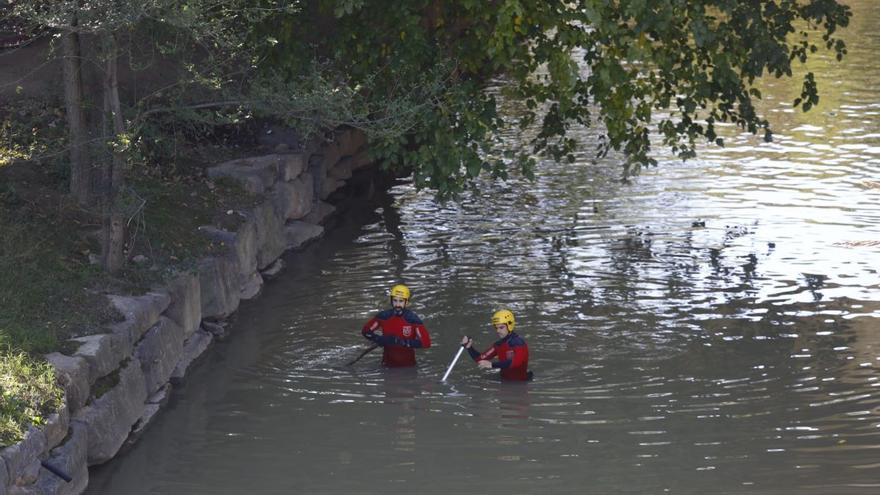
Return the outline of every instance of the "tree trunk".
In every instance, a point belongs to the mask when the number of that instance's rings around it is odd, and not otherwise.
[[[121,269],[125,261],[124,251],[126,234],[124,214],[119,205],[118,197],[124,181],[124,155],[115,149],[110,149],[112,158],[105,160],[102,169],[102,196],[101,200],[103,217],[102,226],[102,262],[104,269],[110,273],[114,273]],[[104,36],[103,43],[105,62],[105,72],[103,80],[104,112],[104,123],[105,135],[112,135],[115,141],[126,132],[121,112],[118,88],[118,56],[115,35],[111,33]]]
[[[61,39],[64,95],[69,131],[70,157],[70,191],[80,205],[87,206],[93,203],[93,179],[92,166],[87,142],[88,134],[84,110],[84,102],[81,63],[82,59],[79,36],[75,29],[77,24],[75,14],[72,19],[70,28],[64,32]]]

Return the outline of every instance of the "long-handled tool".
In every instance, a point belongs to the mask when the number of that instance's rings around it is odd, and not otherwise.
[[[348,363],[347,362],[347,366],[350,366],[354,364],[370,352],[374,350],[378,347],[381,347],[377,344],[375,344],[365,350],[355,359]]]
[[[453,368],[457,362],[460,356],[464,350],[464,345],[460,346],[460,347],[453,360],[446,372],[441,380],[442,381],[446,381],[447,378],[451,372]]]

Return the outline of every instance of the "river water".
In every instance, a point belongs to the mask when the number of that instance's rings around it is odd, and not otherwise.
[[[371,201],[349,201],[326,240],[288,258],[288,268],[257,300],[241,305],[229,339],[216,345],[187,378],[146,436],[124,456],[93,470],[89,494],[276,494],[499,493],[880,494],[880,82],[879,11],[867,1],[853,3],[856,14],[847,36],[849,54],[842,65],[820,56],[807,67],[819,74],[821,104],[808,114],[789,109],[800,85],[791,81],[765,81],[763,106],[778,134],[772,144],[728,128],[725,148],[703,146],[698,159],[683,163],[657,150],[660,165],[623,184],[618,156],[594,162],[587,151],[575,165],[542,164],[537,181],[486,182],[459,203],[441,205],[402,181]],[[419,352],[417,370],[382,370],[377,351],[351,367],[344,365],[366,347],[358,328],[385,303],[388,287],[401,281],[413,288],[413,309],[424,318],[435,346]],[[473,336],[481,349],[493,341],[489,315],[504,306],[517,313],[517,330],[529,343],[536,380],[527,384],[506,384],[462,358],[445,384],[439,381],[464,334]],[[587,146],[596,139],[584,130]]]

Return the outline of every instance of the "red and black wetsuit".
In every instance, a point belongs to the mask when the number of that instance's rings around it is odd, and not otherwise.
[[[398,316],[392,308],[379,313],[365,324],[362,330],[363,336],[384,347],[383,358],[383,365],[392,367],[415,366],[415,348],[429,348],[431,343],[429,333],[418,316],[406,308]],[[372,332],[381,327],[382,335],[377,335]]]
[[[501,378],[507,380],[518,380],[523,381],[530,380],[532,373],[528,371],[528,347],[524,339],[512,331],[505,337],[495,342],[491,348],[482,354],[471,347],[466,349],[474,361],[489,360],[496,356],[498,360],[492,362],[492,367],[500,369]]]

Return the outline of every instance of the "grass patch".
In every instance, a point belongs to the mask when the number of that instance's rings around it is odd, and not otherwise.
[[[100,271],[88,262],[89,242],[71,234],[78,220],[67,215],[59,216],[49,215],[25,201],[11,203],[0,195],[0,273],[0,308],[0,345],[31,353],[45,353],[57,348],[59,340],[95,331],[112,316],[103,297],[94,289],[95,281],[101,279]]]
[[[223,179],[212,181],[204,176],[205,165],[269,151],[256,149],[256,126],[246,126],[213,136],[154,136],[137,156],[142,162],[129,168],[119,204],[127,214],[126,266],[113,277],[103,272],[95,262],[100,253],[101,216],[93,209],[79,207],[68,195],[70,175],[65,148],[67,136],[61,103],[21,100],[0,110],[0,309],[0,442],[4,445],[20,440],[30,424],[41,424],[60,404],[61,393],[51,368],[40,355],[54,351],[71,352],[71,337],[102,333],[105,326],[121,317],[109,305],[106,294],[139,294],[163,283],[169,274],[194,268],[199,258],[227,251],[227,247],[213,242],[198,229],[207,224],[234,232],[245,219],[238,213],[257,204],[263,198],[246,192],[237,182]],[[93,392],[97,398],[118,383],[118,373],[101,379]]]
[[[0,446],[6,446],[22,440],[24,433],[30,425],[44,425],[49,415],[58,410],[62,403],[63,392],[57,384],[53,368],[47,362],[32,358],[23,352],[17,352],[7,349],[0,351]]]
[[[245,220],[238,212],[257,204],[262,198],[250,194],[232,180],[208,181],[197,166],[187,169],[189,175],[167,175],[145,166],[129,174],[124,201],[134,206],[129,221],[126,255],[131,259],[141,255],[141,263],[129,261],[121,272],[111,277],[93,262],[99,253],[100,216],[75,204],[67,193],[66,175],[57,173],[55,165],[20,161],[0,167],[0,291],[0,368],[4,374],[0,378],[0,442],[20,441],[29,424],[41,424],[46,415],[58,407],[60,394],[50,367],[39,355],[69,348],[71,337],[100,333],[105,325],[121,318],[108,304],[106,294],[139,294],[163,282],[170,273],[194,268],[199,258],[226,251],[227,247],[214,243],[197,228],[207,224],[233,231]],[[111,376],[97,385],[97,397],[113,387],[119,376]]]
[[[119,274],[111,278],[91,261],[99,253],[98,230],[101,222],[98,216],[73,204],[64,191],[66,184],[30,165],[18,164],[0,170],[0,286],[0,344],[33,354],[54,351],[70,337],[100,333],[102,326],[117,319],[118,315],[108,306],[105,294],[140,294],[163,282],[171,272],[194,268],[197,258],[221,252],[225,247],[213,243],[197,229],[208,224],[234,231],[244,219],[235,212],[254,205],[260,199],[230,181],[211,182],[192,177],[171,179],[144,174],[130,178],[131,195],[141,206],[130,224],[127,253],[130,258],[140,255],[147,257],[144,264],[129,262]]]
[[[0,106],[0,167],[11,164],[16,161],[33,159],[34,157],[48,155],[51,151],[50,147],[63,146],[67,138],[62,102],[55,100],[47,100],[28,98],[19,98],[14,105],[6,105]],[[57,167],[60,161],[56,160],[51,163]]]
[[[162,179],[152,176],[142,175],[130,179],[130,185],[139,199],[144,205],[143,214],[135,223],[135,227],[142,235],[133,246],[134,254],[142,254],[164,266],[192,263],[196,258],[219,251],[220,246],[215,245],[203,234],[198,231],[200,226],[210,225],[235,232],[244,219],[236,212],[255,205],[261,200],[258,196],[247,193],[240,185],[230,180],[209,181],[199,178],[188,177],[168,179]]]

